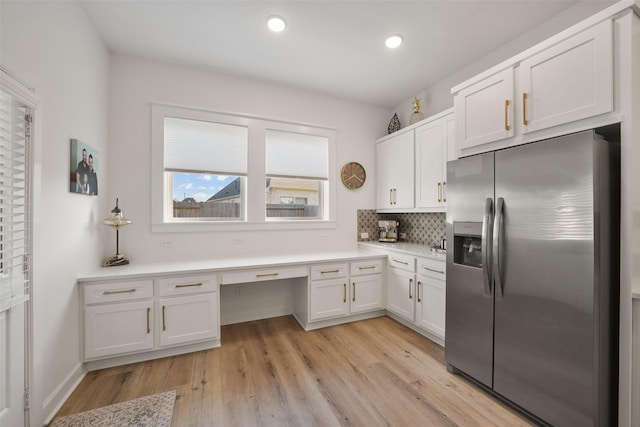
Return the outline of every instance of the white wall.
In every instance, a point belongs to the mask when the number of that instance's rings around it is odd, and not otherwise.
[[[289,88],[119,55],[111,57],[111,83],[109,161],[109,201],[114,202],[117,196],[124,213],[134,223],[120,231],[120,251],[134,263],[287,253],[314,252],[355,248],[357,244],[357,209],[375,208],[375,156],[374,141],[385,134],[389,118],[387,109],[333,98]],[[288,121],[306,123],[335,128],[337,137],[337,168],[349,161],[359,161],[370,174],[364,186],[357,191],[348,190],[339,182],[337,186],[337,225],[335,229],[296,231],[250,231],[191,233],[151,233],[150,161],[151,145],[150,102],[162,102],[223,112],[240,113]],[[106,241],[106,252],[114,252],[114,237]],[[161,240],[171,242],[173,247],[160,247]],[[234,237],[242,237],[242,243],[234,242]]]
[[[586,0],[578,3],[533,29],[516,38],[487,55],[472,62],[467,66],[435,84],[416,93],[416,97],[421,98],[421,111],[428,117],[449,108],[453,107],[453,98],[451,94],[451,88],[480,73],[508,59],[583,20],[615,3],[615,1],[605,0]],[[409,125],[409,118],[413,110],[413,96],[401,103],[391,110],[391,115],[397,113],[403,126]]]
[[[0,4],[1,16],[1,64],[35,87],[40,103],[35,115],[34,213],[33,254],[34,388],[32,395],[32,425],[41,425],[64,399],[64,393],[81,377],[79,327],[79,303],[75,280],[78,275],[95,269],[104,255],[103,235],[98,222],[109,210],[104,196],[92,197],[69,193],[70,139],[77,138],[97,149],[100,155],[98,172],[102,190],[106,190],[108,94],[108,52],[92,27],[80,5],[74,2],[15,2],[3,0]]]

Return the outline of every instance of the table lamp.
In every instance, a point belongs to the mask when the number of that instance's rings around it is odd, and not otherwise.
[[[116,206],[111,212],[110,216],[102,221],[102,224],[115,228],[116,232],[116,255],[106,259],[103,264],[104,267],[124,265],[129,264],[129,261],[123,255],[119,253],[119,229],[133,222],[123,216],[122,211],[118,206],[118,199],[116,199]]]

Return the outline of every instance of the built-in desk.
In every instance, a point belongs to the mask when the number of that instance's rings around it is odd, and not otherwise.
[[[281,314],[292,314],[305,330],[385,315],[384,284],[385,255],[361,249],[352,251],[310,254],[281,255],[163,263],[131,264],[124,266],[103,268],[77,279],[81,298],[83,358],[87,368],[91,370],[217,347],[221,345],[220,328],[220,312],[224,305],[223,290],[241,284],[249,284],[263,289],[273,283],[286,283],[292,294],[286,307],[281,307]]]

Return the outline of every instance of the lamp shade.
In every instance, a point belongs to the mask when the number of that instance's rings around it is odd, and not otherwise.
[[[103,220],[102,224],[113,227],[117,229],[132,223],[132,221],[128,219],[123,216],[122,211],[118,206],[118,199],[116,199],[116,204],[115,208],[111,211],[111,215]]]

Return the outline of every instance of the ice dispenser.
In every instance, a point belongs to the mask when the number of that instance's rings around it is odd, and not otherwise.
[[[482,268],[482,222],[454,222],[454,241],[453,252],[454,263],[478,268]]]

